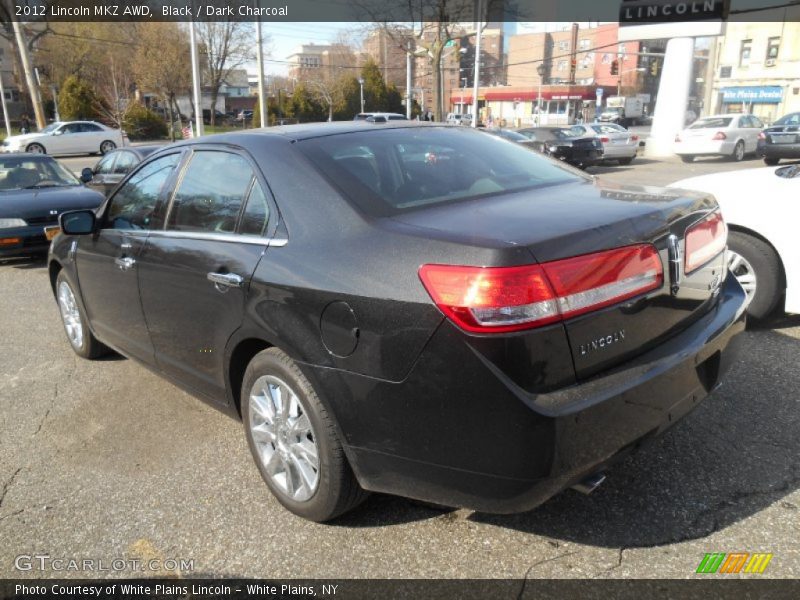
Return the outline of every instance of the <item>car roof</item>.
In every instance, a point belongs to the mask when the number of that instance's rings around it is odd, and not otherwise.
[[[216,143],[248,146],[260,138],[269,137],[287,140],[291,142],[322,137],[368,131],[413,128],[441,128],[452,127],[442,123],[429,123],[404,120],[397,120],[384,123],[373,123],[366,121],[347,121],[300,124],[277,126],[216,134],[177,142],[161,148],[173,148],[208,143]]]

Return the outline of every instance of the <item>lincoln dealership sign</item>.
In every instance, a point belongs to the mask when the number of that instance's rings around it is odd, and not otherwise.
[[[731,0],[621,0],[619,12],[619,42],[652,39],[666,39],[680,37],[721,36]]]
[[[720,20],[725,17],[727,3],[723,0],[622,0],[620,10],[619,25],[659,23],[679,21]]]

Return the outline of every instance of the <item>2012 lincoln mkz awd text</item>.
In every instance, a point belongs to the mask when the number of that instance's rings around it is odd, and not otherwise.
[[[285,508],[319,522],[341,515],[374,490],[490,512],[524,512],[569,486],[592,487],[612,461],[672,425],[711,392],[730,363],[737,335],[744,327],[745,293],[725,268],[726,227],[712,196],[683,190],[601,184],[588,175],[511,142],[464,128],[389,122],[306,125],[212,136],[168,146],[145,159],[98,210],[66,213],[49,255],[50,276],[69,340],[76,353],[91,359],[111,348],[139,362],[242,421],[249,446],[266,484]]]

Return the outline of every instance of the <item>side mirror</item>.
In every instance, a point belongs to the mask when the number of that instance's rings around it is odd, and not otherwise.
[[[94,173],[92,169],[88,167],[82,169],[80,177],[81,181],[85,183],[89,183],[93,178]]]
[[[63,134],[64,133],[63,130],[57,130],[52,133],[53,136],[58,136]]]
[[[62,232],[68,235],[84,235],[94,233],[96,222],[96,216],[93,210],[77,210],[62,213],[59,218],[59,222]]]

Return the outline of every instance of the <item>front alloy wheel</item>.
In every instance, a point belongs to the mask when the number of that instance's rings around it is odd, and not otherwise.
[[[58,302],[64,326],[69,340],[74,349],[78,351],[83,347],[83,326],[81,317],[74,294],[67,281],[60,281],[58,288]]]
[[[755,272],[752,266],[745,257],[733,251],[728,251],[728,268],[742,287],[746,294],[749,305],[755,295],[756,291],[757,280]]]
[[[71,281],[62,269],[57,276],[55,287],[57,300],[63,325],[71,346],[76,354],[84,358],[93,359],[108,353],[109,349],[95,338],[88,326],[87,320],[80,300]]]
[[[104,155],[116,149],[116,144],[109,140],[105,140],[100,146],[100,154]]]

